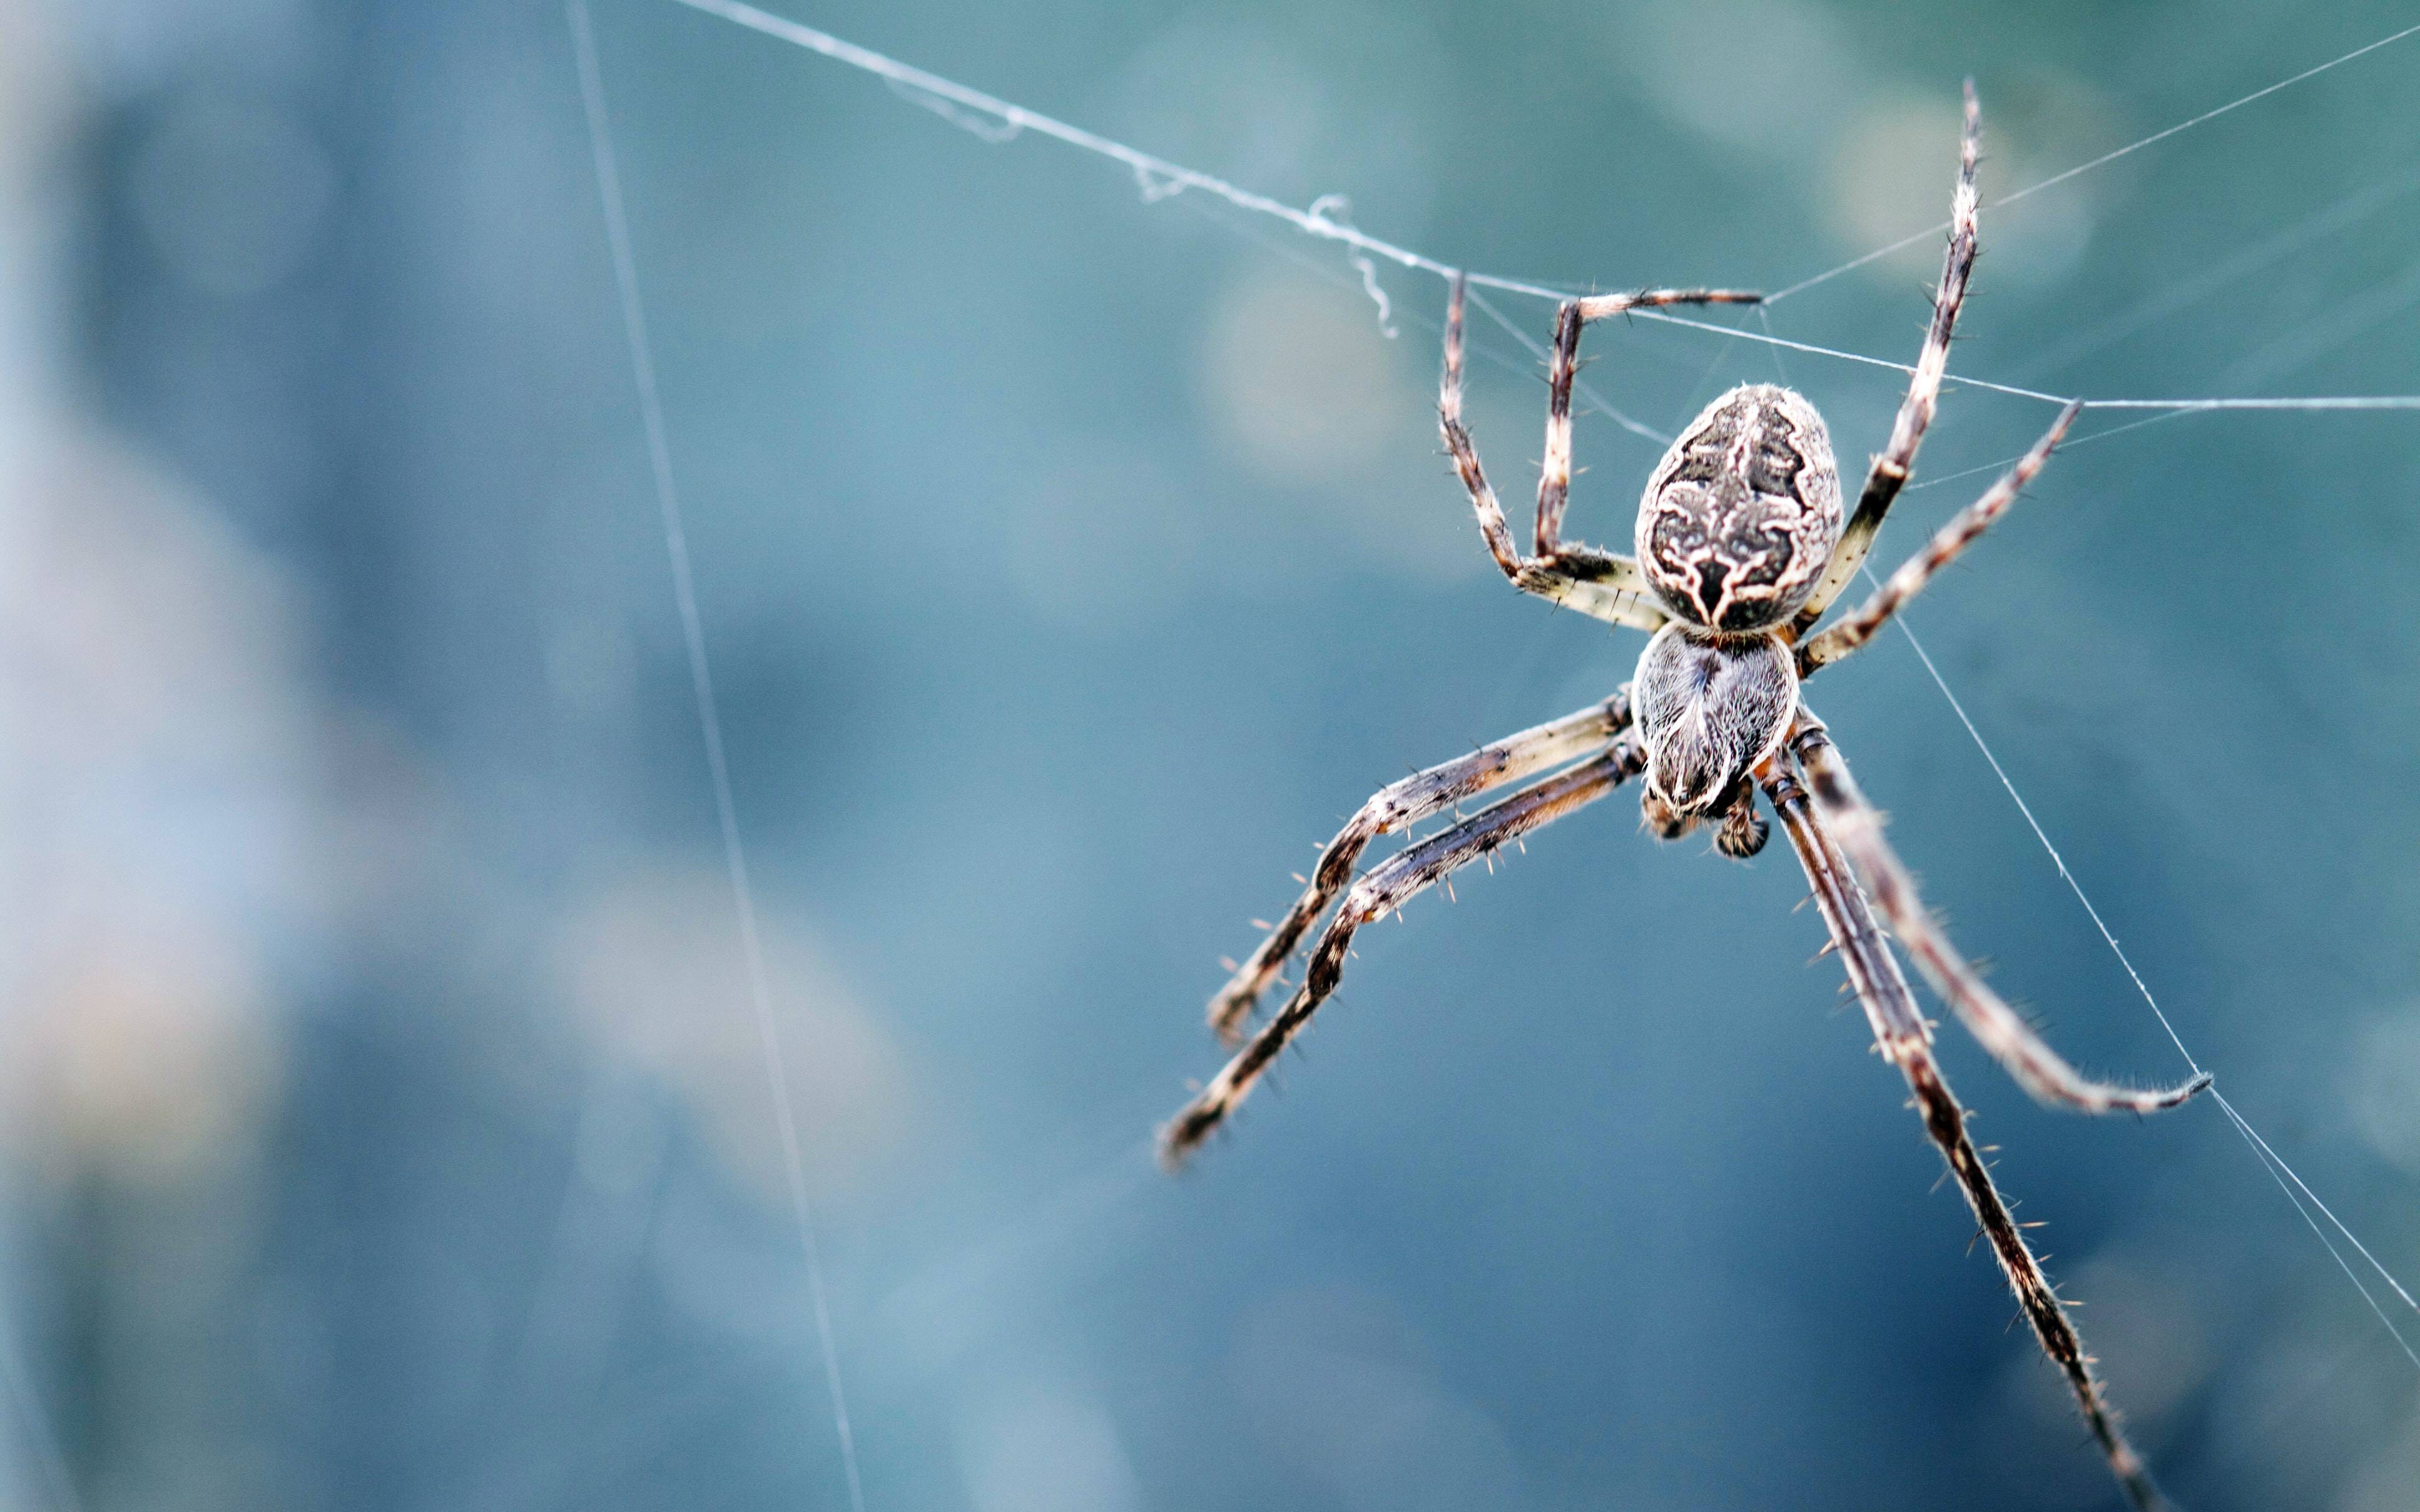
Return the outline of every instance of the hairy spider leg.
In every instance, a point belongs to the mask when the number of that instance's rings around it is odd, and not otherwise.
[[[1568,501],[1573,461],[1572,394],[1579,363],[1578,349],[1584,325],[1637,308],[1684,304],[1755,304],[1762,296],[1753,291],[1654,289],[1567,300],[1558,307],[1548,362],[1549,403],[1534,530],[1535,550],[1541,558],[1552,560],[1563,549],[1559,531]]]
[[[1481,533],[1497,566],[1517,588],[1596,619],[1653,632],[1668,620],[1630,558],[1587,546],[1559,542],[1559,520],[1569,486],[1571,450],[1569,408],[1578,333],[1592,303],[1607,314],[1646,303],[1752,302],[1761,296],[1728,290],[1663,290],[1567,302],[1557,317],[1557,343],[1550,360],[1550,408],[1547,430],[1547,460],[1542,471],[1537,529],[1538,555],[1520,553],[1462,416],[1465,280],[1457,274],[1450,300],[1438,407],[1441,436],[1472,503]]]
[[[1597,704],[1480,748],[1466,756],[1425,769],[1379,790],[1369,798],[1326,845],[1305,890],[1260,945],[1208,1003],[1207,1020],[1224,1043],[1236,1044],[1260,995],[1281,970],[1309,930],[1351,880],[1358,858],[1373,838],[1396,831],[1467,798],[1529,778],[1601,750],[1632,723],[1627,691]]]
[[[1871,596],[1853,612],[1803,643],[1798,651],[1798,669],[1801,678],[1858,650],[1939,572],[1947,568],[2007,511],[2047,461],[2083,406],[2079,400],[2067,405],[2048,431],[1986,492],[1939,529],[1921,550],[1902,563]]]
[[[1823,723],[1802,706],[1790,743],[1829,830],[1854,864],[1896,936],[1905,945],[1931,983],[1983,1047],[2039,1102],[2093,1114],[2155,1112],[2180,1104],[2211,1085],[2207,1073],[2167,1088],[2137,1089],[2092,1081],[2079,1072],[2038,1036],[2020,1015],[1987,986],[1933,921],[1906,870],[1884,837],[1881,818],[1858,790],[1846,763]]]
[[[1966,1127],[1965,1115],[1932,1055],[1931,1034],[1897,962],[1792,760],[1778,752],[1766,764],[1760,779],[1812,887],[1823,918],[1885,1058],[1900,1071],[1911,1089],[1927,1134],[1939,1149],[1984,1234],[2043,1351],[2063,1375],[2095,1440],[2133,1508],[2146,1512],[2167,1505],[2117,1418],[2074,1325],[1984,1165]]]
[[[1959,177],[1953,194],[1951,228],[1926,339],[1885,450],[1874,457],[1858,501],[1822,579],[1792,623],[1801,637],[1817,623],[1862,565],[1885,517],[1912,472],[1918,447],[1934,414],[1955,325],[1967,290],[1978,245],[1977,174],[1979,142],[1979,107],[1972,79],[1965,82]]]
[[[1160,1133],[1162,1164],[1175,1169],[1234,1110],[1275,1057],[1298,1035],[1339,983],[1350,942],[1358,927],[1394,910],[1458,868],[1487,856],[1528,832],[1554,822],[1606,795],[1645,767],[1644,752],[1626,737],[1597,756],[1504,798],[1480,813],[1389,857],[1354,884],[1312,952],[1303,985],[1273,1018]]]

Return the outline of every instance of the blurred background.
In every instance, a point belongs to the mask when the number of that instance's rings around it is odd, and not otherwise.
[[[1384,269],[1385,324],[1341,253],[1036,138],[988,146],[859,74],[662,0],[594,0],[624,179],[870,1508],[1135,1512],[1144,1508],[2103,1507],[2115,1493],[1828,963],[1785,846],[1745,867],[1644,839],[1617,797],[1364,941],[1339,1004],[1236,1131],[1183,1180],[1151,1171],[1146,1135],[1219,1060],[1199,1010],[1342,817],[1381,782],[1611,692],[1639,640],[1512,594],[1492,573],[1434,434],[1435,281]],[[22,1508],[836,1507],[846,1503],[561,10],[551,0],[0,0],[0,1499]],[[1987,200],[2389,34],[2409,8],[2184,0],[2130,5],[1047,3],[1004,8],[817,0],[800,20],[1294,203],[1342,192],[1362,227],[1455,263],[1546,281],[1787,285],[1943,218],[1962,74],[1983,92]],[[1912,620],[2203,1064],[2385,1261],[2420,1273],[2420,792],[2418,414],[2195,414],[2075,446]],[[2420,393],[2420,39],[2412,39],[1990,215],[1957,371],[2093,397]],[[2420,1506],[2420,1378],[2215,1108],[2100,1123],[2038,1110],[1953,1028],[1943,1051],[2162,1477],[2194,1508]],[[1904,640],[1823,680],[1821,704],[1962,945],[2087,1069],[2165,1081],[2182,1065]],[[1852,466],[1883,438],[1902,380],[1890,371],[1641,322],[1591,332],[1594,383],[1656,431],[1731,382],[1787,378],[1819,402]],[[1939,254],[1931,237],[1775,307],[1780,337],[1911,361]],[[1482,323],[1471,417],[1507,498],[1526,493],[1544,407],[1535,364]],[[2021,451],[2046,407],[1954,385],[1923,460],[1934,479]],[[1587,419],[1575,531],[1620,546],[1657,445]],[[1880,551],[1895,560],[1981,480],[1909,493]]]

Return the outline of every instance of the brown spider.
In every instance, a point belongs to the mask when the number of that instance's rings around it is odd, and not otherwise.
[[[1612,699],[1387,786],[1368,800],[1326,848],[1309,888],[1209,1005],[1210,1023],[1230,1044],[1313,924],[1344,895],[1292,998],[1162,1132],[1163,1159],[1173,1168],[1218,1128],[1337,986],[1354,932],[1450,873],[1640,776],[1647,824],[1668,841],[1711,822],[1726,856],[1755,855],[1769,832],[1755,805],[1761,790],[1786,830],[1883,1054],[1906,1077],[1928,1134],[1948,1162],[2043,1350],[2059,1368],[2127,1496],[2140,1509],[2162,1504],[2149,1474],[2117,1423],[2069,1317],[1989,1175],[1931,1052],[1931,1030],[1869,905],[1869,897],[1941,996],[1979,1041],[2039,1101],[2095,1114],[2177,1106],[2210,1085],[2207,1074],[2174,1088],[2144,1091],[2090,1081],[2069,1065],[1980,980],[1936,926],[1801,687],[1816,671],[1854,652],[2008,508],[2046,460],[2080,407],[2071,404],[2031,451],[1851,613],[1819,632],[1814,628],[1862,563],[1931,423],[1977,248],[1978,109],[1969,82],[1948,247],[1926,340],[1892,431],[1845,523],[1835,458],[1822,417],[1800,394],[1773,385],[1741,386],[1716,399],[1680,435],[1651,476],[1637,517],[1635,559],[1560,541],[1571,471],[1570,399],[1581,331],[1588,322],[1648,305],[1756,302],[1755,293],[1666,289],[1570,300],[1558,310],[1549,369],[1549,411],[1532,556],[1519,553],[1461,416],[1463,282],[1455,280],[1446,330],[1439,424],[1493,557],[1514,586],[1594,617],[1652,632],[1632,684]],[[1353,877],[1367,842],[1483,792],[1526,781],[1509,796]]]

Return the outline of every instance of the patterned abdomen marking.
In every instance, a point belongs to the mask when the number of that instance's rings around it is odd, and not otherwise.
[[[1710,404],[1673,443],[1652,475],[1641,500],[1635,546],[1643,573],[1667,609],[1680,620],[1724,634],[1747,634],[1780,624],[1807,601],[1842,531],[1841,489],[1825,425],[1809,403],[1793,392],[1769,384],[1735,388]]]

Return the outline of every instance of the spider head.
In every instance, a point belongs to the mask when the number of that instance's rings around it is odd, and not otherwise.
[[[1651,827],[1664,838],[1678,838],[1699,821],[1732,809],[1749,772],[1782,743],[1794,713],[1798,682],[1792,652],[1776,635],[1722,638],[1675,621],[1652,636],[1640,660],[1631,691],[1636,723],[1648,755],[1641,807]]]
[[[1682,622],[1722,635],[1748,635],[1779,625],[1796,612],[1812,593],[1842,532],[1842,511],[1838,470],[1824,424],[1812,406],[1796,392],[1772,385],[1743,385],[1716,398],[1679,435],[1653,471],[1642,498],[1636,532],[1636,554],[1645,577],[1667,609]]]

